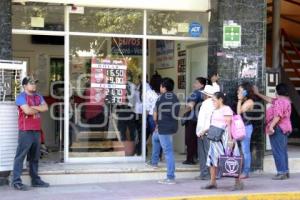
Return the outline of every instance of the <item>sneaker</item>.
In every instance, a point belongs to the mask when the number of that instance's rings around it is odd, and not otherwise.
[[[166,179],[158,181],[159,184],[164,184],[171,185],[176,184],[175,180],[173,179]]]
[[[146,166],[150,167],[154,169],[158,169],[159,168],[158,165],[152,164],[150,160],[149,162],[146,163]]]
[[[39,181],[33,181],[32,183],[32,187],[44,187],[45,188],[50,186],[50,184],[45,182],[41,180],[37,180]]]
[[[283,180],[288,179],[288,178],[287,174],[279,174],[275,175],[272,179],[273,180]]]
[[[49,153],[49,152],[48,148],[44,145],[42,147],[41,145],[40,151],[42,155],[48,155]]]
[[[13,183],[13,187],[15,190],[24,191],[28,191],[29,189],[29,187],[21,183],[15,183],[14,185]]]

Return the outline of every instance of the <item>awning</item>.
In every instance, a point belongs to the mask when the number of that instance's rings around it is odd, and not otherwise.
[[[99,7],[110,8],[117,8],[138,9],[161,10],[185,11],[195,11],[204,12],[208,10],[210,6],[210,0],[13,0],[13,2],[21,2],[19,3],[33,2],[63,4],[68,5],[66,4],[81,6]]]

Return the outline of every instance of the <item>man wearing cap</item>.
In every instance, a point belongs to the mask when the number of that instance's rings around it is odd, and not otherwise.
[[[38,165],[40,154],[40,139],[41,121],[41,117],[40,113],[48,110],[48,107],[43,97],[37,93],[36,85],[37,81],[32,77],[25,77],[22,81],[22,85],[25,91],[21,93],[16,97],[16,102],[18,109],[19,114],[18,119],[19,132],[18,145],[14,161],[13,174],[12,186],[17,190],[28,190],[28,187],[22,183],[21,177],[23,166],[24,160],[27,155],[29,164],[29,170],[31,178],[31,185],[34,187],[49,187],[49,184],[41,180],[41,179],[38,175]]]
[[[198,116],[198,120],[197,124],[196,133],[199,138],[198,139],[198,154],[200,166],[200,176],[197,176],[196,179],[205,180],[209,180],[210,178],[209,169],[206,165],[207,156],[209,148],[209,142],[206,136],[207,133],[210,126],[211,116],[215,108],[214,107],[213,102],[211,97],[213,96],[216,91],[216,89],[211,85],[206,85],[204,89],[205,90],[200,91],[205,95],[205,99],[202,103]]]

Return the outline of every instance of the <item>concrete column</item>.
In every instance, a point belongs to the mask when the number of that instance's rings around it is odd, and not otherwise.
[[[272,55],[272,67],[276,69],[280,68],[280,28],[280,24],[281,6],[281,0],[273,0],[273,7],[272,29],[272,50],[273,48]]]

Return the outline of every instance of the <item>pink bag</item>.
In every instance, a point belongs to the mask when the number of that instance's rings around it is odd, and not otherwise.
[[[241,116],[239,115],[233,115],[232,117],[231,130],[231,134],[233,138],[233,139],[238,140],[244,140],[242,139],[246,136],[246,132],[244,123]]]

